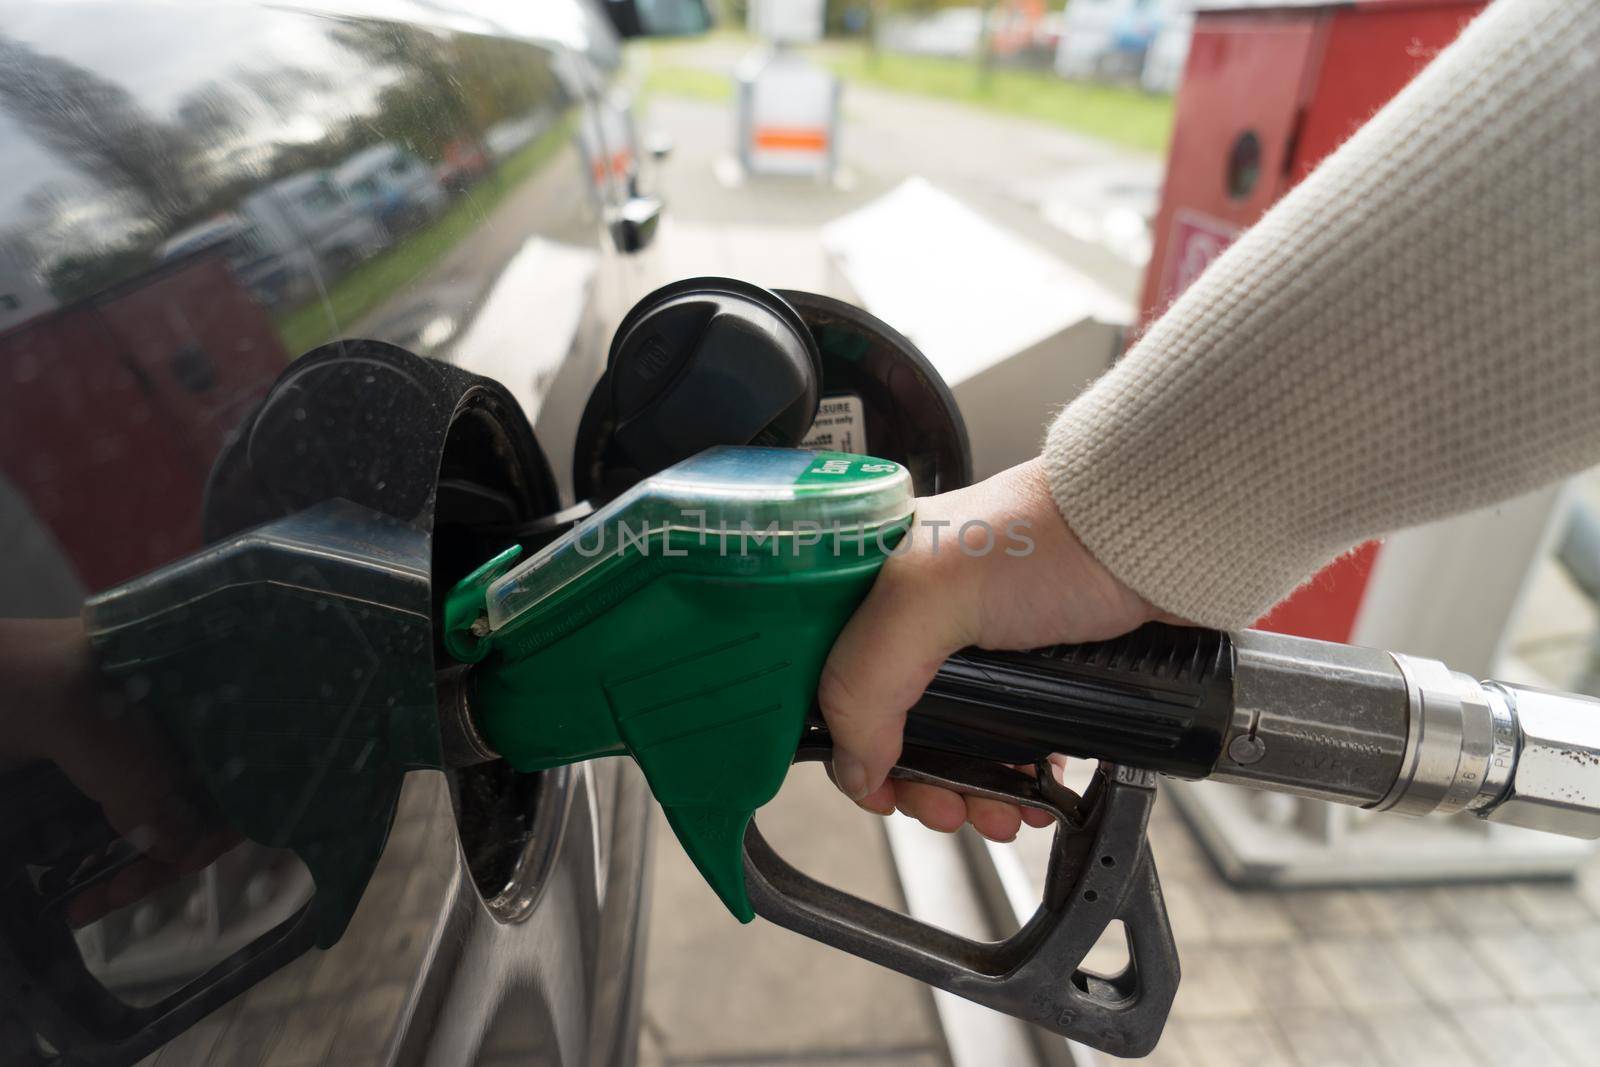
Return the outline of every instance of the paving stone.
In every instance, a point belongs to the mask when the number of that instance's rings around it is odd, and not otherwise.
[[[1188,1035],[1189,1049],[1199,1067],[1237,1067],[1247,1064],[1251,1067],[1294,1067],[1294,1061],[1288,1048],[1277,1030],[1265,1019],[1198,1021],[1190,1025]]]
[[[1600,923],[1572,927],[1550,935],[1549,940],[1555,952],[1586,984],[1591,992],[1600,994]]]
[[[1596,853],[1579,869],[1572,885],[1573,892],[1589,906],[1596,914],[1600,916],[1600,853]]]
[[[1161,1038],[1156,1048],[1147,1056],[1118,1062],[1136,1063],[1144,1067],[1198,1067],[1198,1061],[1188,1047],[1188,1024],[1182,1021],[1169,1019],[1163,1030]]]
[[[941,1050],[926,1048],[916,1049],[844,1050],[834,1056],[826,1053],[791,1057],[773,1057],[756,1054],[748,1056],[718,1057],[711,1060],[700,1060],[675,1058],[670,1061],[672,1067],[793,1067],[948,1067],[948,1062]],[[492,1067],[525,1067],[526,1060],[508,1060]]]
[[[1488,934],[1471,939],[1471,945],[1490,972],[1499,979],[1505,992],[1521,1000],[1534,1002],[1553,997],[1571,997],[1588,994],[1587,986],[1555,953],[1545,937],[1530,931]]]
[[[1600,1003],[1592,999],[1551,1002],[1535,1006],[1533,1012],[1553,1044],[1562,1049],[1573,1063],[1580,1064],[1593,1064],[1600,1046]]]
[[[1319,1010],[1292,1009],[1273,1012],[1273,1017],[1296,1063],[1304,1067],[1382,1067],[1370,1035],[1360,1020],[1343,1012]]]
[[[1312,938],[1331,935],[1352,935],[1367,936],[1373,933],[1373,921],[1371,915],[1361,904],[1359,897],[1352,892],[1332,890],[1293,891],[1282,894],[1283,907],[1291,920],[1300,931]]]
[[[1572,886],[1564,884],[1522,883],[1507,887],[1507,896],[1522,921],[1534,929],[1563,932],[1577,926],[1595,923],[1600,919],[1584,898]]]
[[[667,1062],[658,1027],[647,1017],[642,1019],[637,1049],[635,1067],[666,1067]]]
[[[1304,947],[1296,942],[1268,947],[1257,947],[1242,951],[1237,958],[1241,969],[1250,977],[1261,1003],[1274,1011],[1285,1008],[1333,1009],[1338,1002],[1332,989]]]
[[[1212,928],[1209,914],[1204,909],[1199,894],[1193,891],[1192,885],[1163,879],[1163,893],[1169,922],[1176,942],[1182,951],[1203,950],[1210,946],[1212,938]]]
[[[1085,956],[1080,966],[1089,973],[1112,978],[1121,973],[1127,966],[1130,955],[1128,950],[1126,929],[1121,922],[1111,922],[1095,944]]]
[[[1188,893],[1208,918],[1211,942],[1225,946],[1241,946],[1285,943],[1296,937],[1296,927],[1291,921],[1283,903],[1283,895],[1264,891],[1239,891],[1220,885],[1196,885],[1188,888]]]
[[[1202,881],[1208,884],[1220,884],[1214,866],[1169,797],[1159,793],[1147,830],[1147,836],[1160,873],[1164,881],[1170,877]]]
[[[1392,943],[1399,961],[1411,979],[1431,1001],[1443,1004],[1455,1004],[1502,999],[1503,995],[1500,985],[1478,960],[1469,946],[1454,933],[1434,932],[1399,937]]]
[[[763,921],[741,926],[717,900],[662,821],[658,822],[643,1008],[658,1034],[662,1056],[673,1064],[703,1060],[745,1064],[773,1058],[939,1048],[942,1042],[928,987]],[[761,827],[780,854],[804,872],[858,895],[899,907],[899,889],[880,819],[865,816],[813,768],[800,768],[761,815]]]
[[[1431,900],[1449,928],[1468,935],[1497,931],[1509,931],[1522,929],[1524,924],[1506,889],[1498,886],[1468,886],[1441,887],[1431,891]]]
[[[1571,1062],[1550,1040],[1525,1009],[1515,1006],[1478,1005],[1455,1009],[1456,1024],[1462,1034],[1468,1035],[1481,1057],[1496,1067],[1558,1067]],[[1593,1063],[1591,1057],[1582,1063]]]
[[[1336,940],[1321,940],[1311,943],[1310,952],[1343,1006],[1358,1014],[1375,1010],[1387,1010],[1421,1003],[1420,992],[1404,974],[1387,942],[1370,939],[1347,938]]]
[[[1371,921],[1373,933],[1403,934],[1435,930],[1445,926],[1445,920],[1433,903],[1431,891],[1422,889],[1403,888],[1399,889],[1365,889],[1353,891]]]
[[[1240,966],[1236,952],[1214,949],[1201,952],[1191,952],[1182,958],[1182,979],[1172,1009],[1173,1018],[1188,1020],[1238,1018],[1256,1014],[1262,1007],[1249,976]]]
[[[1428,1009],[1375,1014],[1365,1017],[1376,1047],[1389,1067],[1468,1067],[1486,1062],[1475,1055],[1452,1021]]]

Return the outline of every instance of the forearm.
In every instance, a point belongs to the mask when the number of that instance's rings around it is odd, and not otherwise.
[[[1515,495],[1600,461],[1600,12],[1600,5],[1558,0],[1501,0],[1384,110],[1241,238],[1165,313],[1115,367],[1067,408],[1051,429],[1044,454],[1054,497],[1078,537],[1112,572],[1163,610],[1220,627],[1244,626],[1329,559],[1366,538]]]

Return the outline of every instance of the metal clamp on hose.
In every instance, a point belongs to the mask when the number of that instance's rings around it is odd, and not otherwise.
[[[1505,789],[1511,761],[1504,759],[1508,746],[1514,747],[1514,728],[1504,703],[1488,699],[1482,686],[1469,676],[1450,670],[1440,661],[1398,654],[1391,654],[1407,687],[1409,713],[1405,753],[1395,783],[1373,809],[1418,816],[1480,809],[1494,802]]]

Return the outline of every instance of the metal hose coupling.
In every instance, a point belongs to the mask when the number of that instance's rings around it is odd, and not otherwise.
[[[1600,700],[1574,694],[1556,693],[1494,681],[1481,683],[1434,660],[1395,654],[1393,658],[1407,686],[1408,716],[1405,755],[1393,786],[1373,808],[1413,815],[1444,814],[1467,811],[1492,821],[1581,838],[1600,838]]]
[[[1398,775],[1386,795],[1372,808],[1415,816],[1484,810],[1499,800],[1510,779],[1516,758],[1516,727],[1507,702],[1492,698],[1478,681],[1435,660],[1392,653],[1407,689],[1408,715],[1406,745]]]

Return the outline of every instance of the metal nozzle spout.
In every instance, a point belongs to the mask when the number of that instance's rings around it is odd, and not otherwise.
[[[1600,700],[1575,694],[1558,693],[1490,681],[1482,686],[1486,696],[1503,701],[1514,727],[1514,747],[1502,790],[1481,812],[1490,821],[1585,839],[1600,839]]]
[[[460,768],[473,766],[499,759],[500,755],[484,738],[478,729],[471,704],[470,665],[459,665],[436,673],[437,704],[443,762],[446,767]]]

